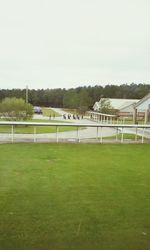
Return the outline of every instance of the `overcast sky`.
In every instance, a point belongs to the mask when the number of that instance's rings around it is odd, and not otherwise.
[[[31,88],[67,88],[88,85],[92,86],[97,84],[102,85],[110,84],[137,83],[150,83],[150,0],[0,0],[0,88],[23,88],[27,85]]]

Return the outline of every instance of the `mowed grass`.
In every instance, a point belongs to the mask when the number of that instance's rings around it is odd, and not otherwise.
[[[48,116],[48,118],[51,114],[52,118],[54,115],[54,117],[58,116],[62,116],[61,115],[50,108],[42,107],[42,110],[43,116]]]
[[[123,133],[123,139],[127,139],[136,141],[137,140],[142,139],[142,136],[140,135],[133,134],[129,133],[131,134],[127,133]],[[120,132],[117,136],[117,139],[120,140],[122,139],[122,135]],[[116,135],[112,136],[106,137],[104,138],[112,139],[110,138],[115,139],[116,139]]]
[[[52,127],[53,126],[27,126],[18,125],[14,126],[14,133],[33,134],[34,132],[34,127],[36,128],[36,132],[37,134],[44,133],[55,133],[56,131],[56,126]],[[5,125],[1,125],[0,128],[0,133],[11,133],[11,126]],[[58,128],[58,132],[72,131],[77,129],[76,128],[76,127],[62,126]],[[54,120],[45,120],[38,119],[34,119],[29,121],[30,122],[36,122],[53,123],[60,123],[60,121]]]
[[[60,144],[5,144],[0,146],[0,250],[7,250],[97,250],[150,250],[150,244],[150,145],[100,145]]]

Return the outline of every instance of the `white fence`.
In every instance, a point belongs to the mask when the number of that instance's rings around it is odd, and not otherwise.
[[[0,121],[0,143],[10,142],[14,143],[15,142],[70,142],[101,143],[150,143],[150,125],[118,124],[92,124],[84,123],[86,124],[72,123],[59,123],[37,122],[16,122]],[[26,127],[28,126],[33,127],[33,132],[29,134],[25,133],[16,133],[14,129],[18,126],[22,126]],[[55,127],[55,133],[37,133],[37,129],[39,126],[50,127]],[[71,127],[72,131],[59,132],[59,127]],[[7,127],[11,128],[9,132],[4,132],[4,127],[7,128]],[[3,126],[3,130],[1,129]]]

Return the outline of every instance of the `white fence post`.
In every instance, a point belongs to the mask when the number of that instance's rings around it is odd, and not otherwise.
[[[142,139],[142,145],[144,142],[144,136],[145,128],[143,128]]]
[[[34,127],[34,144],[36,141],[36,127]]]
[[[126,125],[118,124],[112,125],[106,124],[91,124],[87,123],[83,124],[77,123],[73,124],[65,123],[67,124],[61,123],[48,123],[44,122],[40,123],[34,122],[16,122],[0,121],[0,126],[9,126],[10,128],[9,132],[0,137],[0,140],[3,140],[3,137],[5,141],[9,140],[13,143],[15,140],[15,126],[32,126],[34,129],[30,137],[26,138],[30,141],[31,140],[35,142],[36,142],[38,138],[37,135],[37,131],[36,126],[45,126],[56,127],[56,132],[53,133],[56,138],[56,142],[60,141],[59,139],[61,138],[59,135],[59,126],[72,127],[74,131],[75,130],[76,134],[74,136],[75,140],[79,142],[81,141],[82,137],[84,138],[81,133],[79,137],[80,128],[93,128],[95,132],[94,131],[95,135],[94,137],[97,142],[103,143],[103,133],[103,128],[106,128],[106,132],[109,127],[111,130],[116,129],[114,130],[114,134],[116,137],[116,143],[118,140],[118,136],[120,132],[121,137],[119,141],[122,143],[126,140],[125,139],[124,132],[126,132],[126,129],[131,129],[132,133],[134,136],[132,140],[134,142],[138,141],[138,131],[142,131],[141,134],[141,143],[144,143],[145,137],[150,139],[150,125],[144,125],[124,124]],[[19,136],[19,141],[24,141],[24,140],[23,133],[21,138],[21,132]],[[93,138],[92,134],[88,134],[86,138]],[[68,133],[67,138],[62,136],[62,138],[67,139],[69,134]],[[46,135],[44,136],[45,140],[47,139]]]
[[[102,133],[102,128],[101,126],[100,135],[100,141],[102,144],[103,140]]]
[[[96,137],[97,135],[97,139],[98,141],[98,137],[99,127],[97,127],[97,133]]]
[[[57,144],[59,140],[58,137],[58,126],[56,126],[56,140]]]
[[[116,143],[118,140],[118,131],[119,131],[117,126],[116,131]]]
[[[77,141],[80,142],[79,133],[79,127],[77,127]]]
[[[121,143],[123,143],[123,128],[122,126],[121,137]]]
[[[14,126],[12,124],[11,129],[11,141],[13,144],[14,140]]]
[[[136,128],[135,139],[136,143],[138,139],[138,133],[137,135],[138,130],[137,126]]]

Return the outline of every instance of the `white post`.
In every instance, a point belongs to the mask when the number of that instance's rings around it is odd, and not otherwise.
[[[102,144],[102,128],[101,126],[100,135],[100,141]]]
[[[97,139],[98,141],[98,137],[99,127],[97,127]]]
[[[138,128],[136,126],[136,132],[135,137],[135,141],[137,141],[137,132]]]
[[[11,141],[13,144],[14,140],[14,126],[12,124],[11,131]]]
[[[28,103],[28,84],[26,87],[26,103]]]
[[[80,142],[79,133],[79,128],[77,126],[77,141]]]
[[[36,127],[34,127],[34,144],[36,141]]]
[[[147,124],[148,116],[148,111],[146,109],[145,114],[145,119],[144,123]]]
[[[144,136],[145,128],[143,128],[142,139],[142,143],[144,143]]]
[[[103,123],[105,123],[105,116],[103,116]]]
[[[58,144],[58,126],[56,126],[56,141]]]
[[[118,141],[118,126],[116,129],[116,141]]]
[[[122,126],[121,138],[121,143],[123,143],[123,128]]]

